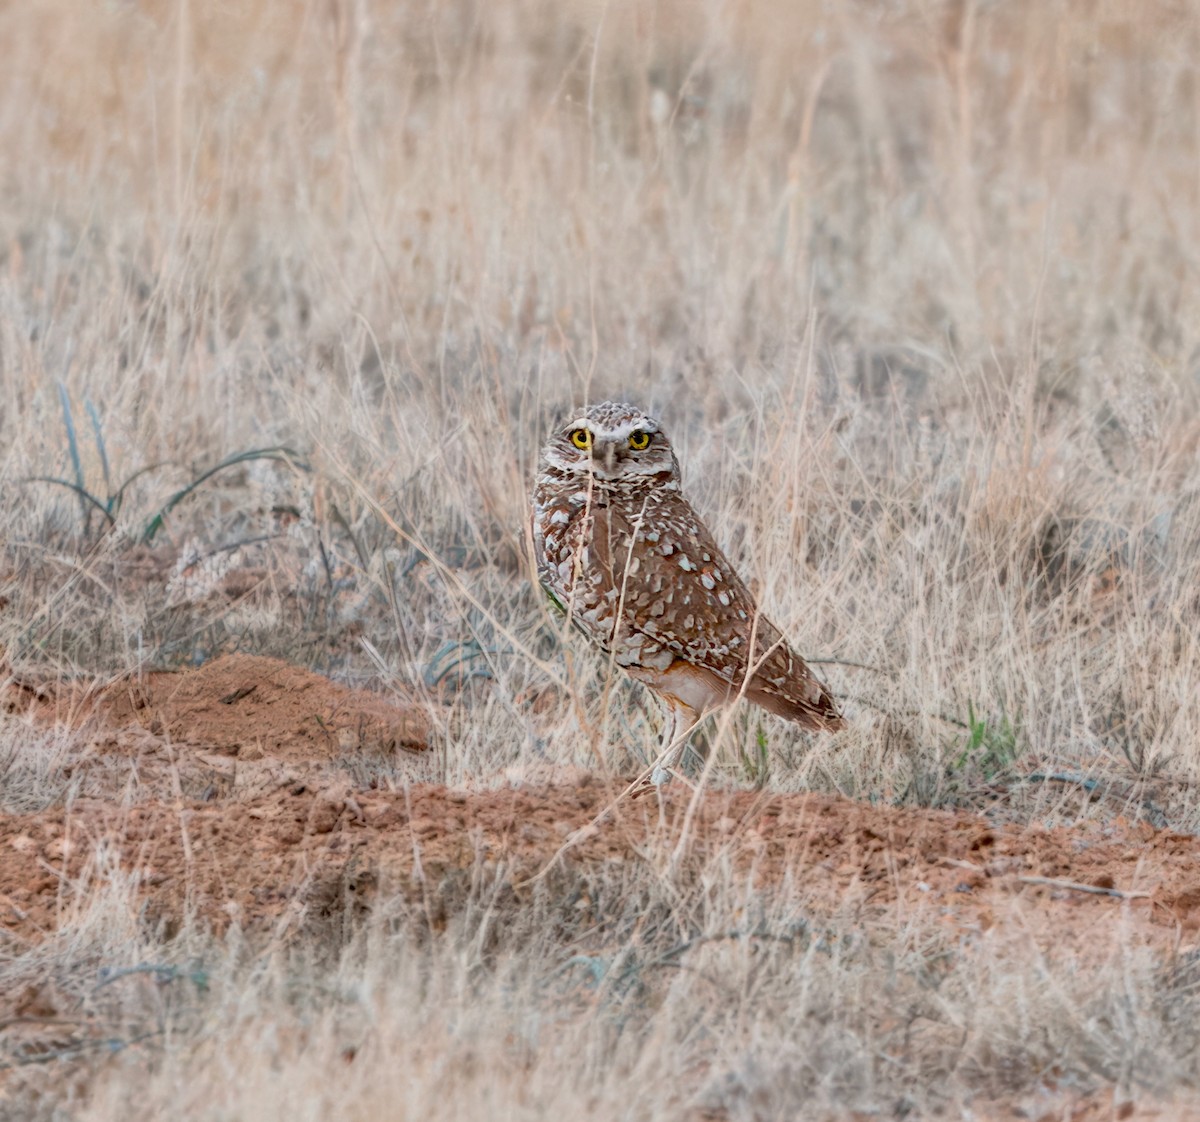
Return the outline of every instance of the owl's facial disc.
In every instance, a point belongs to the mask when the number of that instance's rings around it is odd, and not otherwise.
[[[578,468],[588,472],[600,481],[608,482],[638,477],[654,476],[671,468],[670,448],[653,420],[645,417],[637,417],[616,425],[603,425],[582,420],[573,424],[567,431],[567,441],[575,455]]]
[[[658,422],[635,407],[621,403],[606,402],[592,407],[559,430],[546,449],[545,459],[548,464],[571,475],[589,478],[602,484],[666,477],[668,481],[678,479],[678,467],[669,443]]]

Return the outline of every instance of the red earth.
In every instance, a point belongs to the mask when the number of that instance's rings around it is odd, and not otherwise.
[[[1200,839],[1126,821],[1049,829],[993,824],[979,815],[864,804],[829,795],[671,790],[663,800],[620,798],[621,785],[584,775],[576,783],[462,791],[429,784],[355,783],[334,762],[423,752],[429,745],[430,724],[422,709],[345,687],[277,660],[234,654],[192,671],[151,674],[98,689],[41,689],[10,680],[0,701],[10,716],[35,728],[67,724],[87,743],[64,771],[82,782],[70,806],[0,816],[0,926],[22,942],[35,942],[69,921],[78,898],[94,880],[101,850],[137,884],[150,913],[171,925],[187,909],[219,931],[235,920],[245,929],[287,930],[335,908],[368,906],[378,892],[427,884],[487,864],[499,870],[518,896],[554,870],[616,869],[640,861],[705,868],[715,861],[751,871],[756,884],[799,895],[810,910],[859,917],[921,916],[965,934],[1017,922],[1046,946],[1078,953],[1109,944],[1103,929],[1120,922],[1140,940],[1170,948],[1193,943],[1200,923]]]

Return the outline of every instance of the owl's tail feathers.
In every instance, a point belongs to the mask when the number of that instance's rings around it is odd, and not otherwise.
[[[774,714],[813,730],[836,731],[846,726],[832,693],[801,663],[801,672],[779,683],[759,677],[751,680],[745,694],[747,699]]]

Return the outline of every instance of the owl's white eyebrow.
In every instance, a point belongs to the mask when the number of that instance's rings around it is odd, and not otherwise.
[[[613,428],[603,430],[598,433],[593,429],[588,429],[596,436],[602,436],[607,439],[620,440],[625,439],[634,432],[641,431],[654,435],[660,430],[652,423],[644,419],[641,421],[629,422]]]

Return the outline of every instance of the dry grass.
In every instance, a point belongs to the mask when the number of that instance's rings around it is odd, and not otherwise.
[[[2,636],[22,675],[94,675],[195,662],[235,647],[289,657],[357,681],[400,685],[436,706],[447,781],[484,786],[566,764],[624,771],[654,737],[641,697],[556,633],[529,584],[523,526],[531,470],[548,419],[575,402],[628,395],[659,411],[679,447],[689,491],[777,621],[815,658],[854,719],[847,734],[810,743],[783,723],[739,713],[724,731],[717,781],[828,789],[931,806],[984,805],[1019,821],[1124,814],[1190,832],[1200,824],[1200,373],[1200,88],[1194,75],[1200,28],[1187,5],[911,3],[448,3],[74,4],[44,0],[1,10],[0,509]],[[554,895],[493,915],[485,882],[464,889],[446,931],[430,938],[421,916],[382,916],[329,942],[261,951],[186,931],[160,942],[114,880],[69,930],[33,951],[5,950],[8,985],[48,976],[133,1050],[25,1069],[9,1089],[29,1117],[720,1117],[949,1110],[975,1100],[1034,1095],[1049,1070],[1066,1090],[1185,1096],[1199,1077],[1188,1038],[1195,987],[1118,946],[1097,965],[1047,969],[1009,946],[945,947],[917,920],[863,933],[852,920],[802,942],[717,941],[671,950],[698,935],[757,929],[764,903],[737,884],[677,885],[646,871],[587,886],[613,908],[589,934]],[[6,811],[73,796],[54,740],[9,757],[21,731],[6,729],[0,749]],[[217,475],[176,507],[150,546],[139,539],[168,498],[226,455],[286,444],[305,462],[253,461]],[[209,981],[127,979],[93,991],[100,965],[204,960]],[[112,524],[42,476],[77,480],[103,501],[131,477]],[[231,572],[255,572],[254,596],[210,597]],[[1093,779],[1102,797],[1080,800],[1077,786],[1020,777],[1055,774]],[[804,916],[802,892],[763,929],[791,932]]]

